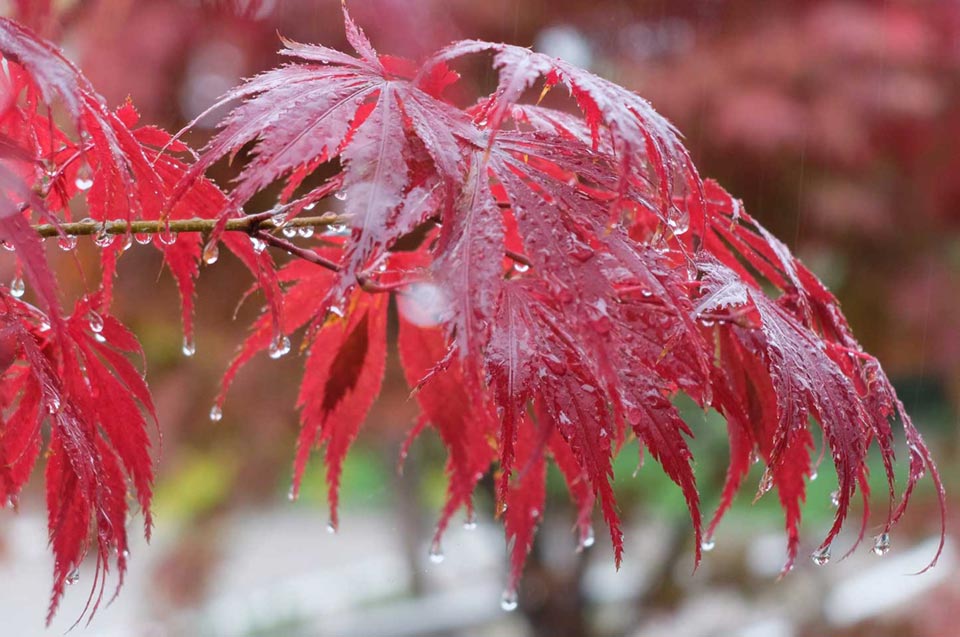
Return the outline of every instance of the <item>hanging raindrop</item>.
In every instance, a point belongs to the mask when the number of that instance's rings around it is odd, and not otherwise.
[[[262,240],[256,237],[251,236],[250,239],[253,249],[255,253],[260,254],[264,251],[266,247],[266,243]]]
[[[830,497],[831,505],[835,508],[839,507],[840,503],[840,496],[839,491],[835,490],[830,493]]]
[[[70,571],[66,578],[66,583],[72,585],[79,581],[80,577],[78,569],[74,568],[74,569]]]
[[[701,543],[701,550],[704,552],[709,552],[714,549],[716,544],[715,540],[712,536],[704,537]]]
[[[297,236],[298,232],[296,227],[291,225],[286,225],[281,229],[282,235],[286,238],[293,238]]]
[[[169,246],[174,244],[177,239],[177,235],[170,228],[168,223],[164,228],[159,234],[159,241],[162,245]]]
[[[812,561],[818,566],[822,566],[827,564],[830,560],[831,554],[830,545],[819,549],[812,554],[811,557]]]
[[[221,422],[223,415],[221,407],[217,404],[214,404],[211,408],[209,412],[209,417],[210,421],[215,422]]]
[[[300,237],[306,239],[311,238],[314,234],[314,228],[311,226],[303,226],[298,229],[298,233]]]
[[[516,591],[512,589],[507,589],[502,594],[500,603],[502,610],[509,612],[515,610],[518,606],[518,600]]]
[[[77,177],[75,181],[75,185],[79,191],[85,191],[90,189],[94,183],[92,179],[85,178],[81,177]]]
[[[442,563],[445,558],[442,547],[438,541],[434,541],[431,546],[429,552],[429,558],[432,563],[437,564]]]
[[[134,240],[140,245],[146,245],[150,243],[152,239],[151,235],[146,233],[135,233],[134,236]]]
[[[94,237],[94,242],[96,246],[103,248],[109,247],[113,242],[115,237],[107,231],[107,222],[104,222],[100,227]]]
[[[272,341],[268,352],[271,359],[278,359],[287,354],[291,348],[291,343],[289,338],[283,335],[279,335]]]
[[[343,190],[335,192],[334,196],[337,200],[341,201],[345,201],[347,198],[347,193]]]
[[[88,314],[88,322],[90,330],[95,333],[101,333],[104,328],[104,321],[102,317],[95,311],[91,310]]]
[[[468,531],[475,530],[478,526],[475,513],[471,511],[468,516],[463,525],[463,528]]]
[[[59,238],[58,243],[59,248],[64,251],[69,251],[75,249],[78,241],[76,236],[72,236],[68,235]]]
[[[195,355],[196,351],[196,346],[191,336],[184,336],[181,350],[183,355],[187,357],[191,357]]]
[[[219,249],[217,243],[209,243],[203,248],[202,259],[206,265],[211,265],[217,262],[219,255]]]
[[[20,298],[24,296],[25,292],[25,284],[23,279],[19,276],[15,276],[10,283],[10,294],[16,298]]]
[[[595,533],[594,529],[592,525],[587,527],[587,528],[582,538],[581,543],[582,548],[588,548],[592,547],[595,543]]]
[[[876,537],[874,546],[872,550],[873,553],[878,556],[884,556],[890,549],[890,538],[888,533],[885,532]]]

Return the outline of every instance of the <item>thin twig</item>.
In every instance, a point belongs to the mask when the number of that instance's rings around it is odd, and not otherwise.
[[[258,231],[253,235],[267,244],[281,249],[292,255],[330,270],[336,272],[340,270],[339,265],[321,256],[311,249],[298,246],[282,238],[271,234],[265,231]]]
[[[74,236],[94,235],[102,232],[113,235],[122,235],[130,232],[135,234],[184,233],[196,232],[207,233],[214,229],[217,219],[194,219],[162,221],[158,220],[147,221],[143,220],[130,221],[120,220],[103,222],[91,220],[77,222],[61,223],[58,227],[51,224],[42,224],[33,227],[42,238],[58,237],[63,235]],[[265,219],[258,215],[251,215],[228,220],[226,226],[226,231],[238,231],[250,234],[260,231],[276,230],[285,227],[321,227],[346,223],[346,219],[337,215],[325,214],[317,217],[297,217],[280,224],[271,219]]]

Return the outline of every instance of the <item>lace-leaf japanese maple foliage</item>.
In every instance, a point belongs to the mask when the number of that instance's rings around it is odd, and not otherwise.
[[[816,451],[811,426],[816,423],[839,475],[837,516],[818,550],[827,555],[859,492],[863,504],[862,540],[869,517],[868,449],[879,447],[889,489],[882,534],[901,517],[917,480],[929,474],[944,504],[942,485],[929,453],[876,360],[859,348],[832,294],[718,184],[700,179],[676,131],[638,95],[566,63],[516,46],[473,41],[454,43],[420,64],[379,54],[344,10],[347,37],[357,57],[322,46],[285,42],[289,63],[255,77],[222,99],[236,106],[194,162],[181,142],[156,128],[139,125],[131,104],[110,112],[76,68],[51,46],[10,20],[0,22],[4,66],[0,129],[0,235],[24,275],[0,290],[0,497],[16,498],[45,444],[49,533],[56,562],[50,615],[88,550],[96,548],[97,568],[90,602],[99,604],[109,568],[126,569],[127,482],[131,483],[149,535],[152,469],[146,427],[155,417],[146,383],[128,355],[141,352],[135,338],[109,312],[115,263],[131,240],[101,234],[103,285],[65,312],[33,223],[63,223],[72,198],[82,197],[93,220],[171,220],[199,217],[217,221],[208,237],[160,232],[149,241],[162,253],[182,292],[186,351],[192,351],[192,296],[201,260],[211,263],[221,242],[242,257],[268,303],[227,371],[216,412],[239,368],[264,349],[276,358],[291,350],[289,335],[302,334],[304,375],[298,399],[302,429],[295,454],[292,496],[313,449],[323,448],[334,528],[342,462],[380,389],[385,367],[390,296],[398,300],[400,357],[422,414],[410,437],[432,426],[447,449],[448,495],[433,538],[436,545],[457,509],[473,515],[472,493],[482,476],[495,470],[497,510],[511,547],[507,592],[514,592],[544,509],[546,461],[558,465],[576,505],[580,544],[592,539],[591,514],[599,504],[619,564],[625,543],[611,484],[613,455],[633,436],[684,493],[699,554],[758,456],[767,465],[758,494],[775,489],[787,517],[787,571],[798,553],[800,509]],[[688,440],[693,434],[673,402],[679,392],[726,417],[731,458],[718,512],[703,522]],[[320,236],[270,240],[296,257],[276,267],[263,242],[226,230],[255,194],[279,182],[282,186],[273,226],[279,227],[334,194],[343,212]],[[477,54],[491,56],[499,78],[495,91],[463,109],[444,97],[460,77],[450,66]],[[210,166],[245,149],[251,157],[225,195],[202,175]],[[909,455],[905,489],[895,494],[894,421],[904,429]],[[569,92],[580,114],[546,108],[537,99],[552,90]],[[50,115],[54,104],[66,111],[65,120]]]

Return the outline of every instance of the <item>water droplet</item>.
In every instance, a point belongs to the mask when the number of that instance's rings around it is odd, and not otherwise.
[[[59,397],[54,395],[50,397],[46,404],[46,406],[48,413],[53,414],[57,413],[60,408],[60,401]]]
[[[131,234],[126,234],[124,240],[123,247],[122,245],[122,250],[125,252],[130,249],[133,243],[133,238]]]
[[[217,243],[209,243],[203,248],[202,258],[205,264],[210,265],[216,263],[219,257],[219,249]]]
[[[176,242],[177,237],[176,233],[172,232],[168,224],[159,234],[159,242],[163,245],[167,246],[172,245]]]
[[[102,317],[95,311],[91,310],[88,314],[88,321],[90,330],[95,333],[99,333],[103,331],[104,327],[104,321]]]
[[[831,554],[830,545],[819,549],[812,554],[811,557],[812,561],[818,566],[822,566],[827,564],[830,560]]]
[[[437,564],[442,563],[445,558],[442,547],[438,541],[434,541],[431,546],[429,552],[429,558],[432,563]]]
[[[762,476],[758,488],[757,497],[760,497],[770,491],[773,485],[773,475],[771,469],[767,466]]]
[[[714,325],[715,321],[712,319],[701,316],[698,321],[705,327],[710,327]]]
[[[298,234],[301,238],[310,239],[314,234],[314,228],[311,226],[303,226],[297,229]]]
[[[345,236],[349,235],[351,231],[349,227],[345,224],[329,224],[324,231],[324,235],[337,237],[338,236]]]
[[[306,204],[303,208],[303,210],[308,211],[312,210],[316,207],[317,203],[318,202],[312,202],[308,204]]]
[[[342,191],[337,191],[334,195],[335,198],[340,201],[345,201],[347,198],[347,194],[345,191],[341,190]]]
[[[93,180],[81,177],[77,177],[75,181],[75,185],[79,191],[84,191],[89,190],[93,184]]]
[[[6,251],[13,252],[16,250],[15,246],[11,243],[4,241],[0,241],[0,244]]]
[[[592,547],[595,543],[595,531],[592,525],[588,526],[582,538],[581,543],[582,547],[587,548]]]
[[[70,571],[66,578],[66,583],[72,585],[79,581],[80,577],[78,569],[74,568],[74,569]]]
[[[20,298],[24,296],[25,292],[25,284],[23,279],[19,276],[15,276],[10,283],[10,294],[16,298]]]
[[[289,338],[283,335],[279,335],[273,339],[269,348],[268,353],[271,359],[278,359],[287,354],[291,348],[291,343]]]
[[[121,554],[124,559],[129,559],[130,555],[130,551],[128,549],[124,549]]]
[[[135,233],[134,236],[134,240],[140,245],[146,245],[151,242],[152,238],[149,234],[145,233]]]
[[[475,513],[471,511],[468,516],[463,525],[463,528],[468,531],[475,530],[478,526]]]
[[[61,250],[65,251],[69,251],[74,249],[77,245],[77,237],[67,235],[69,236],[60,237],[58,241],[58,245]]]
[[[510,612],[515,610],[518,606],[518,600],[516,591],[512,589],[507,589],[502,593],[500,604],[503,611]]]
[[[335,524],[331,521],[327,523],[326,529],[329,534],[334,534],[337,532],[337,528]]]
[[[517,273],[523,273],[527,272],[531,267],[527,264],[516,262],[518,263],[514,263],[513,268]]]
[[[751,453],[751,458],[750,460],[751,464],[758,464],[760,461],[760,455],[756,449],[754,449]]]
[[[701,550],[704,552],[709,552],[713,550],[716,544],[715,540],[712,536],[708,536],[703,538],[701,542]]]
[[[100,333],[94,333],[93,336],[95,341],[99,342],[100,343],[104,343],[106,342],[106,338]]]
[[[345,314],[344,310],[341,304],[334,304],[329,308],[328,312],[340,318],[344,318]]]
[[[250,237],[250,241],[252,246],[255,253],[259,254],[263,252],[266,247],[266,243],[262,240],[256,237]]]
[[[839,491],[835,490],[830,493],[830,497],[831,505],[835,508],[839,507],[840,503],[840,496]]]
[[[814,469],[809,475],[809,481],[816,481],[818,477],[818,472]]]
[[[293,238],[297,236],[298,232],[297,228],[294,226],[284,226],[281,231],[283,236],[287,238]]]
[[[218,404],[214,404],[211,408],[209,412],[209,417],[210,421],[215,422],[220,422],[223,416],[222,409]]]
[[[181,350],[183,355],[187,357],[191,357],[195,355],[196,351],[196,345],[191,336],[184,336]]]
[[[890,549],[890,538],[888,533],[885,532],[876,537],[874,546],[872,550],[873,553],[878,556],[884,556]]]
[[[291,485],[288,491],[287,497],[289,501],[293,502],[297,500],[299,495],[297,491],[293,485]]]
[[[107,231],[107,224],[105,221],[98,230],[94,238],[94,242],[96,246],[103,248],[109,247],[113,242],[116,237]]]

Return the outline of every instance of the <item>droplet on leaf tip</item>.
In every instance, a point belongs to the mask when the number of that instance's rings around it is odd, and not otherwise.
[[[502,593],[500,604],[503,611],[510,612],[515,610],[518,606],[518,600],[516,591],[512,589],[507,589]]]
[[[183,340],[182,347],[181,351],[183,355],[187,357],[191,357],[195,355],[196,351],[196,347],[195,343],[191,337],[185,336]]]
[[[716,545],[715,540],[712,536],[708,536],[703,538],[701,542],[701,550],[704,552],[709,552],[713,550]]]
[[[431,545],[428,555],[431,562],[435,564],[439,564],[444,561],[445,557],[442,547],[438,541],[434,541]]]
[[[835,508],[839,507],[840,503],[840,496],[839,491],[835,490],[830,493],[830,497],[831,505]]]
[[[518,262],[513,264],[513,269],[518,273],[523,273],[527,272],[530,268],[528,264]]]
[[[303,210],[308,211],[312,210],[316,207],[317,203],[318,202],[312,202],[308,204],[306,204],[303,208]]]
[[[884,556],[890,549],[890,538],[888,533],[885,532],[876,537],[872,552],[878,556]]]
[[[287,497],[289,501],[294,502],[298,499],[298,492],[292,484],[288,491]]]
[[[90,189],[94,183],[92,179],[85,178],[81,177],[77,177],[75,181],[75,185],[79,191],[85,191]]]
[[[19,276],[15,276],[10,283],[10,294],[16,298],[20,298],[24,296],[25,292],[25,284],[23,279]]]
[[[345,191],[341,190],[334,193],[334,197],[338,200],[340,201],[344,201],[347,199],[347,195]]]
[[[214,404],[211,408],[209,412],[209,417],[210,421],[215,422],[221,422],[223,415],[221,407],[217,404]]]
[[[104,327],[104,321],[102,317],[95,311],[91,310],[88,314],[88,322],[90,330],[95,333],[99,333],[103,331]]]
[[[580,545],[577,550],[583,550],[583,549],[592,547],[595,543],[595,533],[594,529],[592,525],[590,525],[582,533]]]
[[[329,534],[336,534],[337,530],[337,528],[335,524],[331,521],[327,523],[326,529]]]
[[[812,554],[811,558],[815,565],[820,566],[826,565],[829,561],[831,556],[831,552],[830,545],[819,549]]]
[[[69,236],[60,237],[58,241],[58,246],[61,250],[66,251],[70,251],[76,248],[78,240],[76,236]]]
[[[268,352],[270,358],[275,360],[280,358],[289,353],[291,347],[291,343],[289,338],[283,335],[280,335],[271,342]]]
[[[814,469],[809,475],[809,481],[816,481],[818,477],[818,472]]]
[[[259,254],[263,253],[266,247],[266,243],[262,240],[257,237],[250,237],[250,241],[252,246],[255,253]]]
[[[478,526],[475,513],[471,511],[468,516],[463,525],[463,529],[470,531],[475,530]]]
[[[79,581],[80,578],[79,571],[77,568],[72,569],[66,578],[66,583],[72,585]]]

